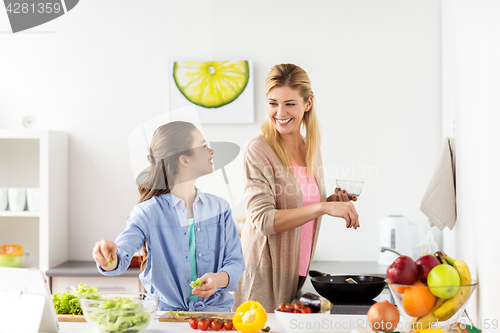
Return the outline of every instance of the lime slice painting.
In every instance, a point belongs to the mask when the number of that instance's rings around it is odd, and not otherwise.
[[[191,103],[197,105],[202,123],[244,123],[253,122],[253,91],[251,81],[251,63],[247,60],[239,60],[235,61],[173,61],[172,72],[173,85],[171,84],[171,107],[183,107]],[[177,91],[172,91],[175,86]]]

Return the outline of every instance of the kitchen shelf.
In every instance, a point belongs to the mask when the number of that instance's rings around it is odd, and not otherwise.
[[[15,212],[9,210],[0,212],[0,244],[9,244],[16,243],[22,245],[24,251],[30,254],[23,263],[23,267],[35,267],[44,271],[68,261],[68,134],[63,132],[43,130],[0,130],[0,187],[11,187],[40,188],[40,211],[36,212],[25,211]]]
[[[20,211],[17,212],[13,211],[0,211],[0,217],[40,217],[40,212]]]

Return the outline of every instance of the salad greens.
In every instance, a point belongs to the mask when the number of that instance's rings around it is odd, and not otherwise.
[[[190,284],[191,288],[202,286],[203,284],[200,280],[200,278],[197,278],[197,280],[193,281],[192,280]]]
[[[151,318],[151,314],[145,310],[141,305],[134,301],[134,299],[117,296],[113,299],[108,299],[104,300],[97,306],[93,309],[88,311],[88,318],[96,327],[100,332],[129,332],[127,333],[142,331],[149,322]]]
[[[84,295],[93,294],[97,294],[98,290],[95,286],[89,287],[81,282],[77,288],[72,286],[70,291],[55,293],[52,296],[53,302],[55,307],[56,313],[61,314],[65,314],[82,315],[82,310],[80,304],[80,297]],[[95,299],[99,299],[97,295],[95,295]]]

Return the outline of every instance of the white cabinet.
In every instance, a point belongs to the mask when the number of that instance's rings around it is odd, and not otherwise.
[[[40,212],[23,211],[19,212],[5,211],[0,211],[0,244],[20,244],[29,255],[24,257],[23,267],[37,268],[45,271],[68,260],[68,135],[63,132],[36,130],[0,130],[0,187],[13,187],[40,188]]]

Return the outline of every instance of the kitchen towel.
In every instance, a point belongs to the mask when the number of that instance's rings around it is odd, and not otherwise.
[[[453,139],[446,138],[441,151],[440,157],[436,166],[430,182],[422,200],[420,209],[428,218],[431,227],[436,226],[442,231],[446,226],[451,230],[455,226],[456,218],[456,194],[455,171],[454,146]]]

